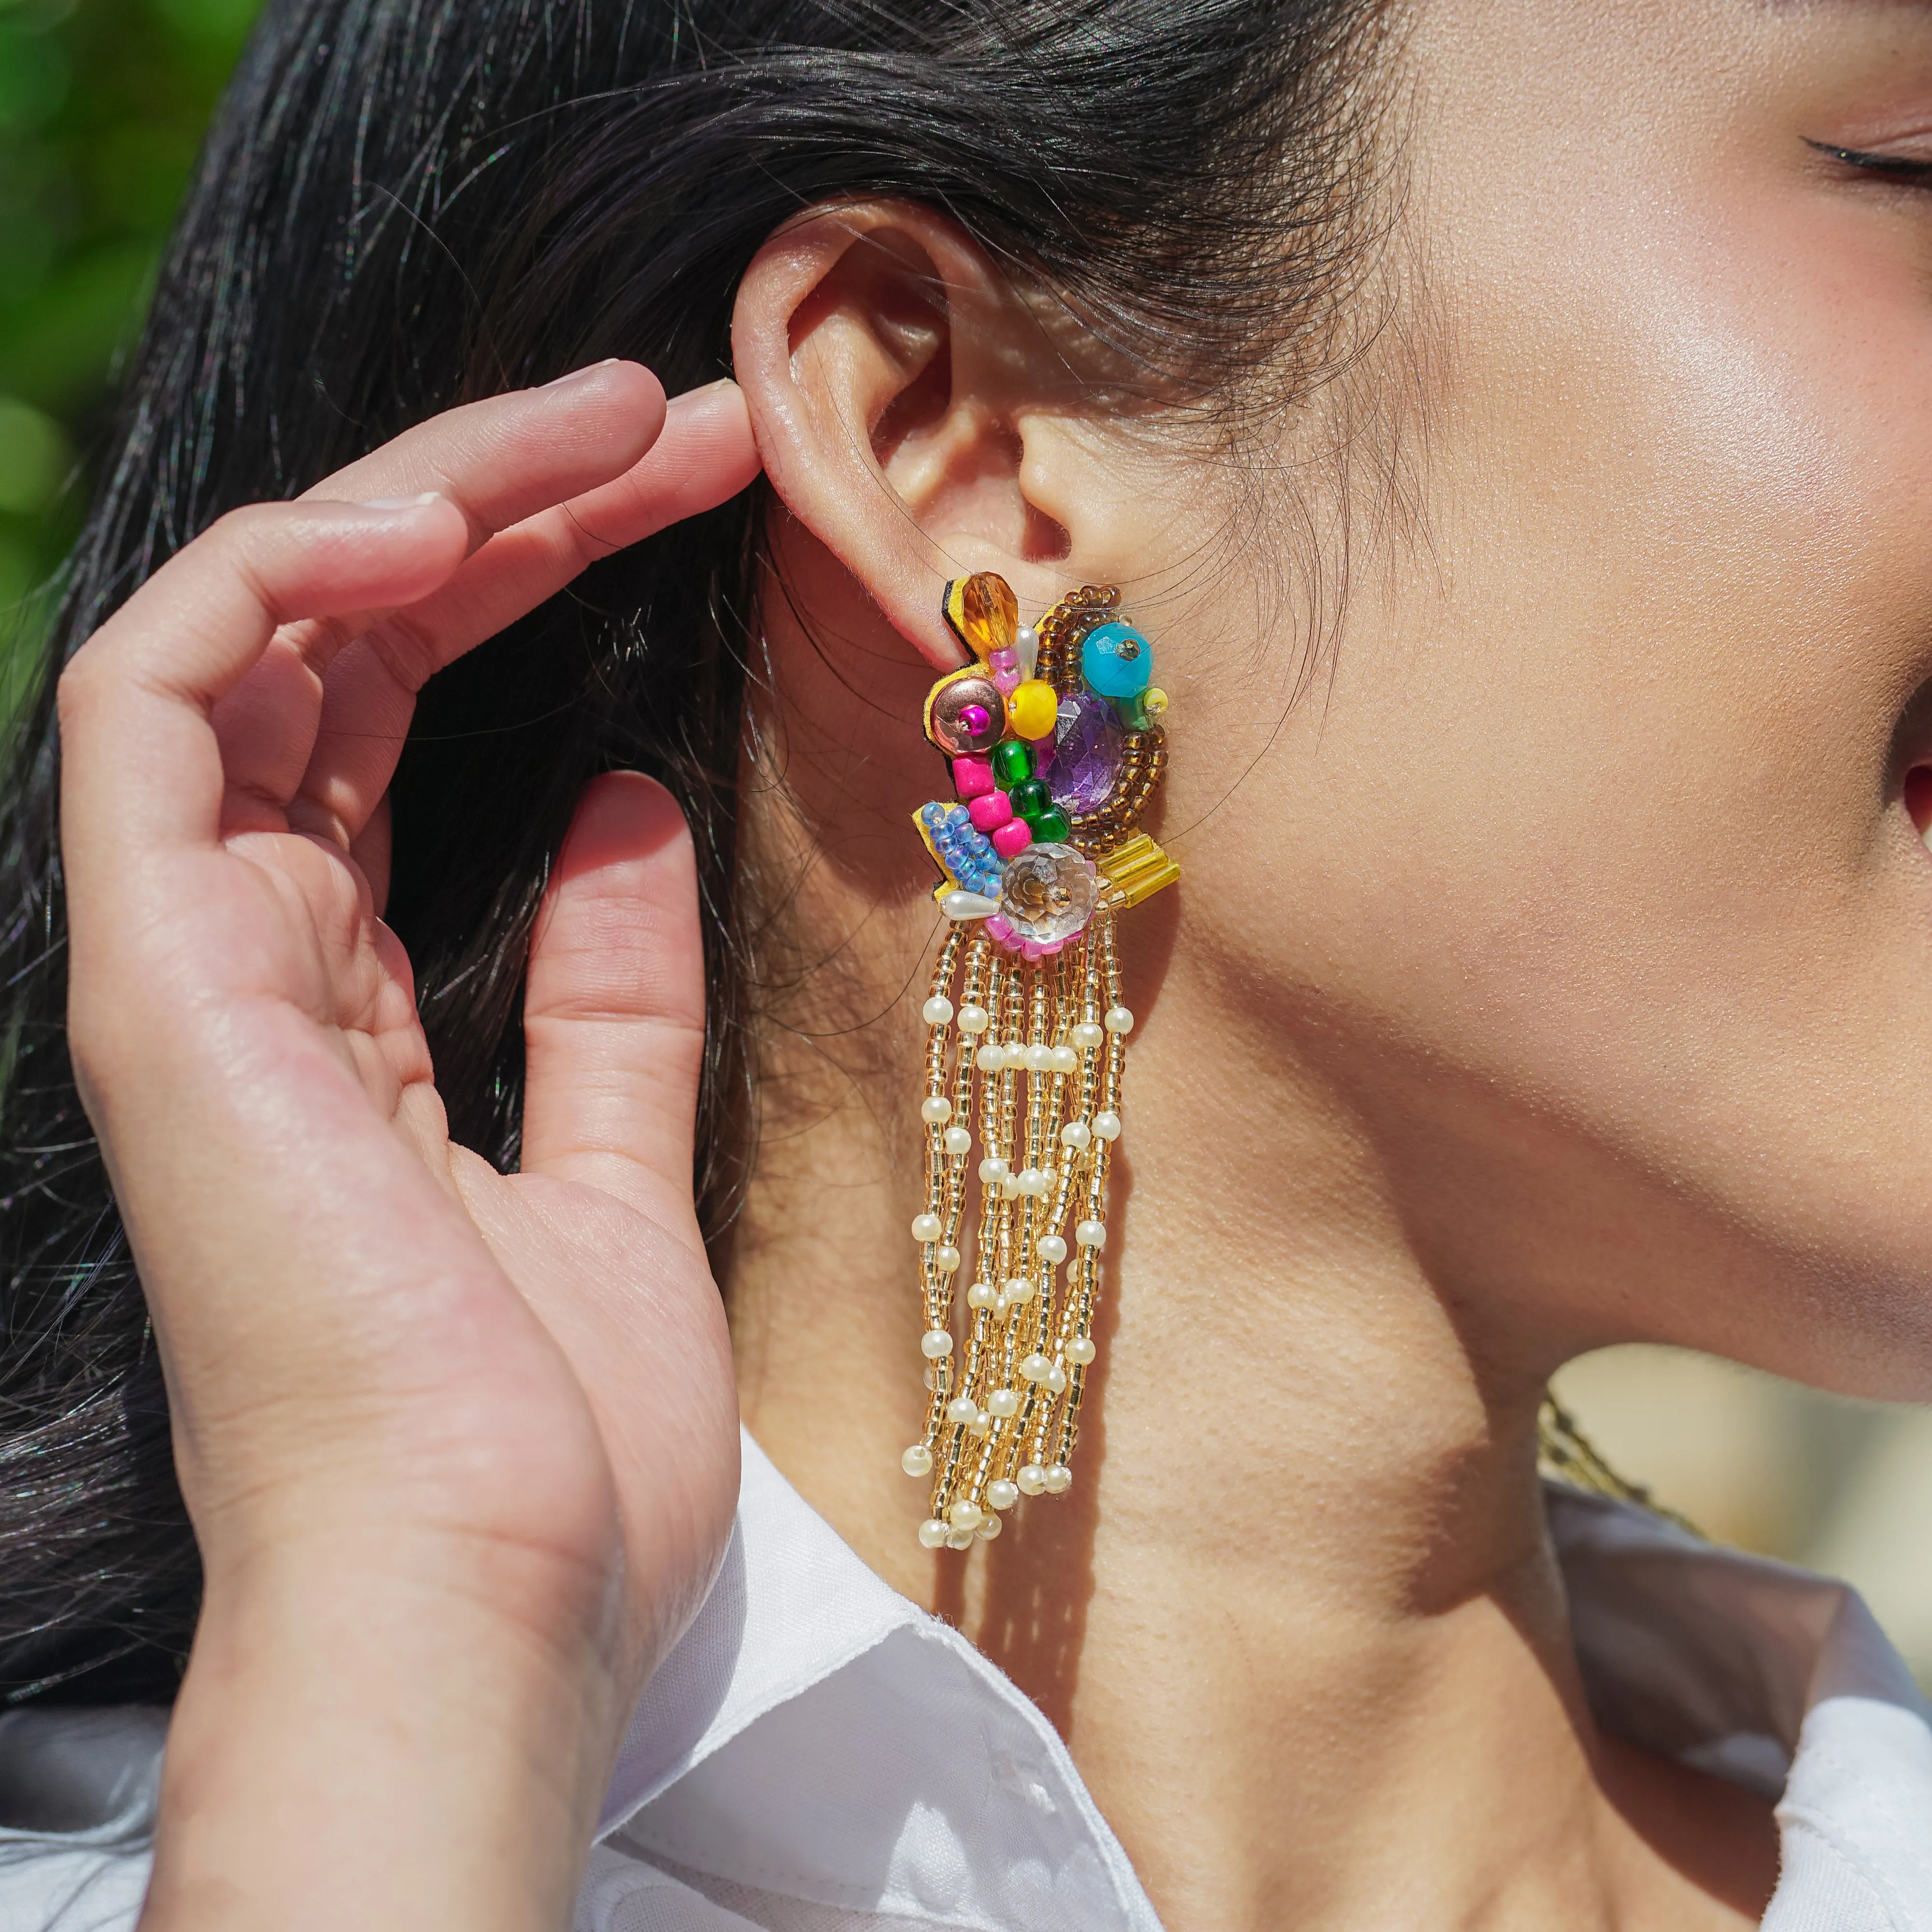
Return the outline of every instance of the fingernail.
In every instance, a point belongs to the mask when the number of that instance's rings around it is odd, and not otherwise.
[[[553,389],[567,386],[589,376],[618,362],[622,358],[613,356],[567,374],[542,386],[544,389]]]
[[[421,508],[442,500],[439,492],[430,491],[410,496],[366,500],[356,506],[376,511],[392,512]]]
[[[731,378],[724,377],[683,392],[671,399],[668,406],[672,407],[694,404],[725,392],[735,390],[738,386]]]

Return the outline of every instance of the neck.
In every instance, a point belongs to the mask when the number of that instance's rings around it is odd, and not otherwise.
[[[1324,1030],[1270,1012],[1240,967],[1176,928],[1184,884],[1121,920],[1124,981],[1140,1018],[1128,1055],[1101,1308],[1070,1492],[1023,1500],[997,1541],[964,1554],[919,1546],[925,1492],[898,1465],[924,1422],[915,1254],[906,1230],[922,1191],[921,1004],[934,944],[932,899],[904,818],[920,781],[880,755],[827,764],[811,746],[860,742],[844,729],[783,734],[768,716],[757,734],[785,784],[747,787],[744,876],[787,888],[786,916],[764,923],[760,1151],[727,1275],[746,1423],[777,1465],[863,1558],[898,1589],[958,1626],[1035,1700],[1061,1733],[1172,1930],[1297,1926],[1742,1926],[1762,1893],[1769,1821],[1755,1802],[1600,1738],[1582,1694],[1536,1476],[1536,1409],[1562,1344],[1536,1335],[1524,1310],[1439,1280],[1407,1231],[1442,1220],[1406,1198],[1409,1160],[1389,1161],[1386,1090],[1372,1127],[1319,1053]],[[816,692],[800,680],[791,714],[809,725]]]

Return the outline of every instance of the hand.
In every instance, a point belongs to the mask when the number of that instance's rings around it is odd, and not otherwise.
[[[758,469],[742,397],[724,383],[671,404],[640,368],[615,362],[438,417],[290,502],[227,515],[162,568],[74,658],[60,689],[74,1058],[147,1292],[170,1393],[178,1466],[207,1576],[204,1610],[170,1736],[148,1926],[532,1927],[563,1922],[614,1746],[640,1683],[700,1602],[728,1530],[737,1488],[735,1405],[722,1312],[692,1208],[692,1131],[704,1016],[690,840],[668,795],[639,776],[614,775],[590,788],[562,855],[529,960],[524,1172],[506,1177],[449,1141],[401,947],[379,917],[386,791],[422,682],[608,553],[736,493]]]

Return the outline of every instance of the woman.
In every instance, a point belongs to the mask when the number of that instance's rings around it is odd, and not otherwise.
[[[1888,1399],[1932,1387],[1926,1090],[1932,1082],[1932,15],[1876,0],[1598,8],[1570,0],[1216,0],[394,6],[274,4],[218,122],[139,356],[12,800],[7,1580],[7,1925],[1119,1928],[1932,1926],[1932,1732],[1910,1681],[1854,1599],[1612,1503],[1538,1488],[1538,1412],[1551,1371],[1581,1349],[1643,1337]],[[921,704],[963,658],[941,592],[973,572],[1005,578],[1030,623],[1078,585],[1118,585],[1172,696],[1170,769],[1149,822],[1184,880],[1119,920],[1123,997],[1136,1011],[1092,1382],[1068,1492],[1028,1498],[970,1558],[915,1534],[930,1505],[898,1466],[929,1413],[905,1227],[921,1186],[921,993],[943,925],[908,820],[937,782]]]

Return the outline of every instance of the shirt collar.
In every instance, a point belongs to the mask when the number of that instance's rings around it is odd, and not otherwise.
[[[697,1620],[652,1680],[628,1729],[599,1830],[670,1870],[854,1909],[886,1922],[997,1925],[1008,1932],[1160,1932],[1154,1910],[1050,1724],[1010,1680],[951,1629],[888,1588],[808,1507],[746,1436],[739,1518],[718,1578]],[[1828,1925],[1846,1932],[1932,1932],[1932,1712],[1856,1593],[1790,1567],[1705,1544],[1646,1510],[1552,1486],[1548,1509],[1582,1666],[1600,1720],[1622,1735],[1768,1793],[1779,1792],[1784,1868],[1767,1932]]]

